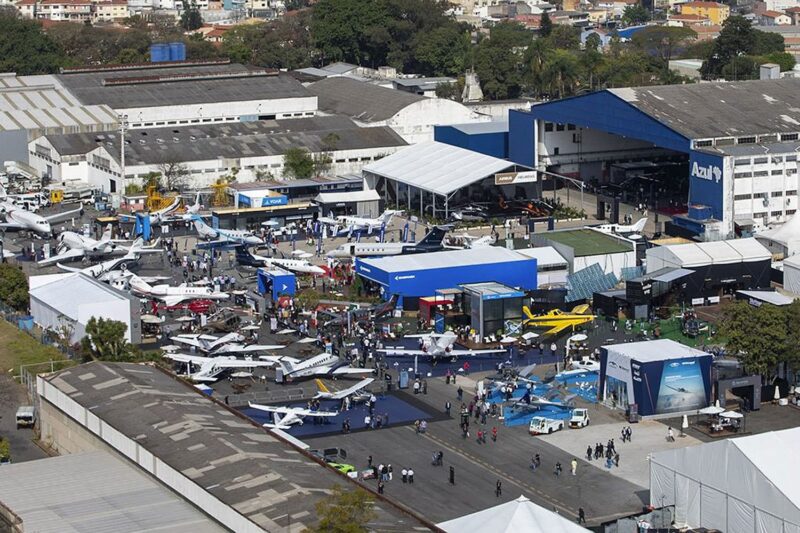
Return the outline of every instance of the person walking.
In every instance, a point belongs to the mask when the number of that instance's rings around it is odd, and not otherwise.
[[[571,462],[571,472],[573,476],[575,476],[577,471],[578,463],[576,458],[573,458]]]
[[[403,468],[401,471],[402,481],[403,484],[407,483],[408,479],[408,473],[407,469]]]
[[[378,483],[378,492],[380,495],[384,494],[384,489],[385,485],[383,480],[381,479]]]
[[[479,429],[477,432],[477,441],[480,445],[482,443],[483,439],[483,431]]]
[[[587,460],[590,461],[592,460],[593,451],[591,446],[590,445],[587,447],[586,456]]]
[[[413,484],[414,482],[414,472],[412,468],[409,468],[407,472],[408,476],[408,483]]]
[[[500,480],[497,480],[496,483],[495,493],[498,498],[501,496],[502,492],[502,485]]]
[[[493,426],[491,432],[492,430],[492,438],[493,442],[496,442],[497,440],[497,427],[495,426]]]
[[[445,406],[445,412],[448,417],[450,417],[451,405],[452,404],[448,401],[446,401]]]
[[[459,401],[463,401],[463,390],[460,385],[457,390],[457,397]]]
[[[667,437],[667,441],[670,442],[675,442],[675,439],[673,429],[670,427],[668,427]]]
[[[554,472],[557,477],[560,477],[560,475],[563,469],[562,470],[562,466],[560,462],[557,462],[555,466],[555,470]]]
[[[581,524],[586,524],[585,512],[583,508],[579,506],[578,515],[578,523]]]

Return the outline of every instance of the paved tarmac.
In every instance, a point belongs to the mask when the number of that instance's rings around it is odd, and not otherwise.
[[[46,453],[33,442],[34,430],[27,428],[16,429],[16,413],[18,406],[30,404],[23,387],[18,383],[8,373],[0,373],[0,436],[9,440],[11,450],[12,462],[17,463],[48,457]]]

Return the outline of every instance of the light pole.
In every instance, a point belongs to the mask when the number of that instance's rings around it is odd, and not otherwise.
[[[120,185],[121,188],[124,192],[125,180],[125,137],[128,127],[128,116],[125,114],[119,114],[120,148],[120,178],[121,176]]]

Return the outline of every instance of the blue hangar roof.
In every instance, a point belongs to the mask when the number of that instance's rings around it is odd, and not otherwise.
[[[529,290],[537,288],[537,261],[502,247],[484,247],[480,248],[357,260],[355,265],[356,273],[383,286],[385,290],[385,295],[396,294],[403,296],[425,296],[434,295],[437,290],[465,284],[494,281],[510,286]]]

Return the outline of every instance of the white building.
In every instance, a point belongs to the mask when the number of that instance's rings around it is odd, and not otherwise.
[[[709,528],[730,533],[797,533],[800,529],[800,492],[796,481],[800,475],[800,464],[793,459],[800,441],[800,427],[739,438],[721,440],[694,446],[651,453],[650,458],[650,503],[655,507],[675,506],[675,527]]]
[[[180,163],[188,173],[186,185],[193,188],[206,187],[222,177],[235,174],[238,182],[244,183],[282,177],[284,173],[284,155],[289,147],[303,148],[316,158],[326,154],[330,159],[329,174],[342,175],[358,173],[364,165],[393,153],[407,143],[387,126],[361,128],[345,117],[326,116],[280,120],[264,120],[253,122],[131,130],[126,134],[124,182],[121,178],[121,145],[117,131],[88,134],[44,136],[31,141],[29,148],[31,165],[43,174],[50,174],[52,182],[67,185],[71,182],[85,183],[111,193],[121,193],[128,184],[143,184],[143,177],[152,172],[163,173],[164,165]]]
[[[127,341],[135,344],[141,342],[140,312],[138,300],[127,293],[115,289],[82,273],[74,273],[55,276],[46,276],[42,284],[35,279],[39,276],[31,276],[30,303],[31,313],[35,323],[44,329],[49,329],[59,332],[66,328],[71,331],[71,343],[80,342],[85,335],[85,328],[92,317],[123,322],[127,327],[125,337]]]
[[[319,98],[319,110],[324,113],[345,115],[353,119],[357,124],[365,126],[389,126],[411,144],[433,140],[433,125],[489,121],[490,117],[478,114],[462,104],[448,99],[430,98],[397,90],[382,87],[345,77],[330,77],[308,85],[308,89]]]
[[[564,287],[566,284],[570,266],[568,261],[552,246],[542,246],[540,247],[514,250],[527,257],[535,258],[537,262],[537,283],[539,288]]]

